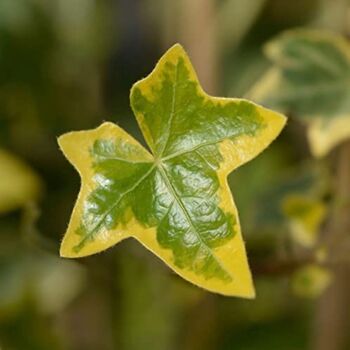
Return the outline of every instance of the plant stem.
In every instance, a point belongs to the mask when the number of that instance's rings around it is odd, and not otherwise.
[[[350,298],[350,268],[348,264],[340,262],[334,265],[333,272],[333,283],[324,293],[321,297],[318,302],[315,318],[313,344],[313,349],[318,350],[338,350],[345,349],[347,338],[347,330],[349,318]],[[344,242],[349,237],[350,229],[350,211],[349,207],[350,199],[350,141],[340,146],[336,169],[335,184],[334,192],[337,202],[331,214],[325,237],[329,251],[329,260],[336,259],[340,253]]]

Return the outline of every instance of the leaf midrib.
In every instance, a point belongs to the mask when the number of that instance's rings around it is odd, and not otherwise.
[[[158,169],[165,182],[169,192],[171,193],[175,201],[177,202],[190,226],[190,228],[196,235],[200,243],[196,255],[193,260],[193,264],[202,245],[209,253],[215,260],[222,270],[232,278],[232,276],[216,257],[213,253],[211,248],[205,243],[195,227],[190,215],[175,188],[172,184],[167,173],[166,169],[162,163],[158,163],[157,169]]]
[[[133,186],[123,193],[120,196],[117,201],[112,204],[105,212],[101,218],[98,222],[84,237],[73,249],[77,251],[81,250],[85,243],[97,233],[105,221],[108,215],[116,208],[126,195],[136,190],[139,185],[148,178],[156,168],[165,182],[167,188],[169,192],[177,203],[179,207],[182,211],[192,231],[196,236],[199,242],[199,246],[197,250],[196,254],[193,260],[193,264],[196,261],[197,255],[201,248],[205,248],[210,255],[216,262],[224,272],[232,278],[230,273],[222,264],[216,257],[213,253],[212,250],[203,240],[195,226],[192,219],[180,197],[175,188],[170,181],[169,176],[162,161],[154,163],[150,168]]]

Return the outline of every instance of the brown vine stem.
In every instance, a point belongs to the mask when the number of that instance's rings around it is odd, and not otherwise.
[[[181,15],[180,23],[181,27],[179,39],[185,46],[193,62],[201,82],[206,92],[210,94],[216,94],[218,87],[218,60],[219,56],[218,49],[215,15],[215,0],[180,0],[181,6]]]
[[[348,330],[350,318],[350,268],[348,263],[340,262],[332,264],[333,280],[331,285],[319,299],[315,315],[313,345],[313,350],[341,350],[345,349],[348,336]],[[335,185],[334,189],[336,201],[336,204],[331,212],[328,224],[324,233],[325,238],[325,242],[329,251],[329,259],[335,262],[350,234],[350,141],[340,147],[336,166]]]
[[[269,259],[262,261],[258,260],[256,261],[252,260],[250,265],[254,276],[263,276],[274,277],[278,278],[292,275],[296,271],[307,264],[315,261],[312,257],[307,257],[302,259],[293,259],[287,260]]]

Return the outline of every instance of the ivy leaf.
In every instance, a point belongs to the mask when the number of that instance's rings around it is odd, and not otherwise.
[[[307,30],[296,30],[285,32],[267,44],[265,48],[266,55],[273,62],[273,67],[265,74],[248,95],[252,99],[270,107],[283,111],[301,119],[307,126],[307,132],[312,154],[317,157],[321,157],[325,155],[335,146],[346,139],[350,138],[350,45],[346,39],[338,35],[331,33]]]
[[[81,174],[82,186],[68,229],[61,246],[61,255],[65,257],[79,257],[99,252],[129,237],[133,237],[159,257],[175,271],[190,282],[212,291],[227,295],[253,297],[254,293],[244,245],[241,235],[237,211],[230,193],[226,178],[231,171],[256,156],[278,135],[285,123],[285,117],[243,99],[227,99],[208,96],[201,88],[189,59],[181,46],[177,44],[164,55],[150,75],[133,86],[130,95],[131,105],[150,151],[141,146],[136,140],[115,124],[105,123],[93,130],[68,133],[59,138],[59,144],[65,155]]]

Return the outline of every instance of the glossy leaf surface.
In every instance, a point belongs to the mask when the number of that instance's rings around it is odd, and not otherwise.
[[[312,154],[318,157],[324,156],[335,146],[342,141],[350,137],[350,45],[346,39],[338,35],[324,32],[299,30],[285,32],[265,46],[265,53],[272,62],[273,66],[250,92],[249,97],[265,105],[282,111],[302,119],[308,127],[308,137]]]
[[[254,297],[254,290],[248,265],[237,212],[225,178],[231,171],[254,157],[270,144],[285,125],[285,117],[245,100],[210,97],[201,88],[189,59],[180,45],[174,45],[160,60],[155,69],[150,75],[133,86],[130,95],[131,105],[150,151],[141,146],[137,141],[115,124],[105,123],[95,130],[68,133],[59,138],[59,144],[64,153],[81,175],[82,187],[65,237],[61,247],[61,255],[67,257],[79,257],[99,252],[129,237],[133,237],[153,252],[181,276],[199,286],[218,293],[248,297]]]

